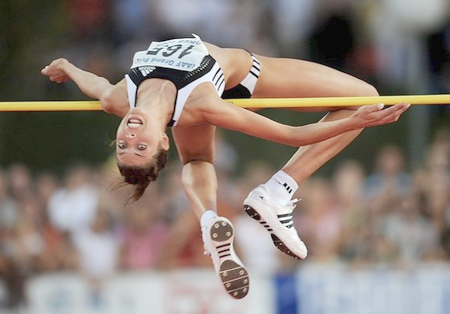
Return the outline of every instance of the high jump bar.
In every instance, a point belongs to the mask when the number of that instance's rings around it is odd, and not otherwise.
[[[450,94],[436,94],[432,95],[412,95],[390,96],[352,97],[329,97],[307,98],[264,98],[242,99],[228,99],[226,101],[243,108],[307,108],[330,107],[340,107],[357,106],[380,103],[387,105],[392,105],[398,103],[409,103],[412,105],[423,105],[450,104]],[[15,101],[11,102],[0,102],[0,112],[17,112],[28,111],[32,112],[49,111],[97,111],[102,109],[99,101]]]

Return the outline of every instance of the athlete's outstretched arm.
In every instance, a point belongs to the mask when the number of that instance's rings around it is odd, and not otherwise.
[[[41,73],[46,76],[52,81],[58,83],[64,83],[72,80],[86,96],[95,99],[100,100],[102,107],[106,112],[122,116],[125,114],[124,109],[126,109],[128,105],[125,80],[122,80],[115,85],[112,84],[105,78],[79,68],[68,61],[68,59],[60,58],[53,61],[47,66],[42,69]]]
[[[298,126],[290,126],[276,122],[258,114],[235,106],[224,102],[220,104],[209,105],[204,111],[204,117],[206,121],[215,126],[237,131],[253,136],[288,145],[297,147],[317,143],[347,132],[363,129],[364,128],[396,122],[399,118],[401,114],[409,108],[410,104],[398,104],[383,110],[383,104],[378,104],[363,106],[347,117],[337,120]],[[213,97],[204,103],[218,102]]]
[[[58,83],[64,83],[73,80],[83,93],[88,97],[100,100],[105,91],[113,86],[106,78],[98,76],[90,72],[81,69],[71,63],[67,59],[61,58],[53,61],[41,71],[42,74],[48,76],[51,81]]]

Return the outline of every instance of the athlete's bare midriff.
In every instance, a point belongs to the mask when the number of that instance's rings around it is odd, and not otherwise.
[[[209,53],[219,64],[224,74],[226,84],[225,89],[229,89],[239,84],[246,76],[249,72],[251,68],[252,64],[252,60],[251,56],[249,52],[243,49],[229,48],[220,48],[214,45],[204,42],[205,45],[208,49]]]

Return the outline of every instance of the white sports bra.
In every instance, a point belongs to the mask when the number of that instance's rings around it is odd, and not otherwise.
[[[152,42],[146,51],[139,51],[135,53],[132,66],[129,73],[125,75],[127,86],[129,104],[131,108],[136,107],[137,95],[137,90],[140,83],[146,79],[155,78],[167,79],[173,83],[177,87],[177,92],[172,119],[167,126],[176,126],[188,98],[194,89],[199,85],[205,83],[211,83],[215,88],[220,98],[225,88],[224,76],[220,67],[216,61],[210,56],[207,48],[198,36],[194,35],[194,38],[186,38],[176,39],[160,42]]]

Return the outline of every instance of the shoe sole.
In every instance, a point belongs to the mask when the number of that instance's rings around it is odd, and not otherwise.
[[[249,278],[248,273],[244,266],[231,259],[225,259],[221,264],[219,268],[219,275],[223,285],[230,296],[236,299],[242,299],[248,294],[249,288]],[[234,231],[232,226],[228,222],[223,220],[224,221],[217,221],[212,227],[210,231],[210,237],[216,244],[215,246],[219,254],[219,258],[223,259],[227,257],[231,258],[231,254],[230,250],[233,243]],[[222,242],[228,242],[221,245],[219,244]]]
[[[270,234],[273,242],[277,249],[291,257],[295,258],[296,259],[301,259],[300,257],[295,254],[280,240],[278,236],[277,236],[273,233],[273,229],[268,225],[266,221],[262,220],[261,216],[255,209],[248,205],[244,205],[244,211],[252,218],[259,222]]]

